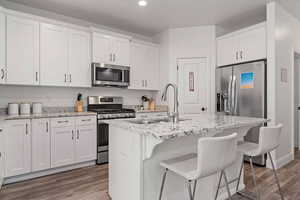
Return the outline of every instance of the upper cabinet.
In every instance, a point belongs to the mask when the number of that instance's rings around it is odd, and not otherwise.
[[[131,63],[130,67],[131,71],[130,82],[130,89],[147,90],[159,90],[159,83],[158,85],[159,79],[159,49],[157,45],[153,44],[149,44],[141,42],[132,42],[131,45]]]
[[[41,63],[40,67],[41,73],[41,85],[60,86],[66,86],[89,87],[91,86],[90,81],[90,63],[91,65],[90,56],[90,37],[89,33],[66,28],[62,26],[53,25],[51,24],[41,23],[41,30],[40,34],[41,40]]]
[[[2,13],[0,13],[0,84],[4,84],[5,83],[6,75],[6,44],[5,27],[5,15]]]
[[[7,14],[6,19],[6,57],[6,62],[5,69],[1,68],[2,74],[2,81],[8,84],[13,84],[34,85],[39,84],[39,22],[31,20],[13,16]]]
[[[93,62],[101,63],[118,65],[125,66],[130,66],[130,39],[115,37],[98,33],[93,33],[92,45],[93,47]]]
[[[267,58],[266,35],[266,23],[262,23],[236,32],[223,36],[217,39],[217,65],[222,66],[246,62],[263,59]]]

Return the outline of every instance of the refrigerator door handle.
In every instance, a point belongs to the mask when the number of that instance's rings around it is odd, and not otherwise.
[[[227,113],[230,114],[231,114],[232,110],[232,82],[233,78],[234,77],[230,76],[230,79],[228,87],[228,94],[227,109]]]
[[[236,76],[233,76],[232,81],[232,87],[231,91],[232,89],[231,96],[232,94],[231,99],[231,114],[236,115],[237,107],[237,95],[236,80]]]

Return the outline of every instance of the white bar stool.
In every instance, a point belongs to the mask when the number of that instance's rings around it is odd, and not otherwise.
[[[256,193],[256,198],[260,200],[260,193],[258,188],[256,182],[255,170],[253,164],[253,157],[266,154],[267,153],[269,157],[271,162],[274,175],[280,194],[281,198],[281,200],[284,200],[283,194],[280,186],[276,171],[271,154],[270,152],[276,149],[279,145],[280,137],[282,128],[282,124],[272,127],[261,127],[260,129],[259,138],[259,142],[257,145],[256,143],[244,142],[238,145],[238,151],[242,153],[250,158],[250,164],[252,173],[253,183],[255,187]],[[240,192],[238,192],[238,189],[242,172],[243,166],[243,160],[242,162],[239,174],[238,181],[236,188],[237,193],[240,195],[250,198],[252,198]]]
[[[228,181],[225,171],[226,168],[233,164],[236,159],[237,151],[237,133],[228,136],[222,137],[218,137],[200,138],[198,141],[198,153],[189,154],[167,160],[160,163],[161,166],[165,168],[165,171],[163,175],[161,187],[159,196],[159,200],[161,200],[166,179],[167,172],[171,171],[183,177],[187,180],[188,191],[190,200],[194,200],[197,182],[198,179],[202,178],[221,172],[218,188],[219,189],[222,176],[224,179],[229,199],[231,198]],[[192,180],[194,182],[193,193],[192,190]],[[218,193],[218,189],[215,198],[216,200]]]

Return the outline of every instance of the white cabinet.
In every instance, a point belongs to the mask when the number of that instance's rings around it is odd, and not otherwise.
[[[73,29],[69,29],[64,27],[50,24],[41,23],[41,31],[40,35],[41,39],[41,85],[58,86],[91,87],[90,79],[91,74],[90,67],[91,60],[90,55],[90,48],[91,42],[89,33],[82,31],[78,31]]]
[[[6,84],[15,84],[32,85],[39,84],[39,22],[31,20],[8,15],[7,14],[6,21],[6,63],[7,71]]]
[[[75,148],[76,146],[75,155],[75,162],[83,162],[96,159],[97,145],[97,137],[96,118],[94,117],[79,117],[81,118],[76,118],[76,143]]]
[[[96,160],[96,138],[97,134],[96,125],[96,116],[89,116],[87,117],[81,117],[73,118],[75,117],[63,118],[59,118],[51,119],[51,167],[53,168],[87,161]]]
[[[4,146],[3,139],[4,141],[3,132],[4,131],[3,126],[2,128],[0,123],[0,190],[3,183],[4,177],[4,169],[5,171],[4,166]]]
[[[6,38],[5,33],[6,35],[5,22],[5,15],[2,13],[0,13],[0,84],[4,84],[5,83],[6,75]]]
[[[41,118],[43,119],[34,119],[31,121],[32,127],[32,172],[48,169],[50,168],[50,134],[49,119],[45,118]]]
[[[151,90],[158,90],[159,84],[159,50],[157,46],[152,44],[145,44],[136,42],[132,42],[131,45],[131,64],[130,89]]]
[[[251,61],[263,59],[267,58],[266,36],[266,27],[265,22],[257,25],[223,36],[217,39],[217,65],[222,66]]]
[[[51,119],[51,167],[53,168],[62,166],[72,164],[74,163],[75,153],[74,154],[75,144],[74,142],[75,138],[75,122],[74,118],[53,118],[55,119]]]
[[[129,39],[124,38],[120,38],[102,34],[98,33],[93,33],[92,45],[93,47],[93,62],[101,63],[118,65],[125,66],[129,66],[130,64],[130,43]]]
[[[69,49],[68,42],[69,35],[68,33],[68,29],[63,27],[50,24],[41,23],[40,33],[41,45],[40,69],[41,75],[41,85],[58,86],[65,86],[68,82],[68,47]]]
[[[71,86],[78,87],[91,87],[91,50],[90,46],[91,42],[91,36],[89,33],[81,31],[74,30],[70,30],[69,49],[69,81]]]
[[[4,135],[5,160],[5,176],[8,177],[24,174],[31,172],[31,133],[30,120],[8,120],[6,123]]]

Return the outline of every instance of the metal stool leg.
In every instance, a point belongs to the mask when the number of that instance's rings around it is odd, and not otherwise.
[[[231,193],[230,192],[229,183],[225,172],[223,169],[223,174],[224,180],[226,184],[227,194],[228,192],[228,198],[231,200],[232,200]]]
[[[238,192],[240,181],[240,180],[242,173],[244,161],[244,159],[242,159],[241,165],[238,178],[237,182],[238,180],[236,188],[236,192]]]
[[[269,157],[271,162],[274,175],[276,181],[279,191],[281,198],[281,200],[284,200],[283,194],[281,188],[277,174],[275,168],[272,157],[270,152],[268,152]]]
[[[197,180],[194,181],[193,195],[193,199],[195,199],[195,195],[197,184]]]
[[[162,195],[165,183],[166,177],[168,170],[169,169],[165,169],[165,171],[163,175],[161,187],[159,196],[159,200],[163,199],[162,198]]]
[[[250,163],[252,174],[253,182],[257,195],[257,199],[260,200],[260,194],[259,190],[257,186],[256,179],[255,170],[253,164],[253,159],[254,158],[250,157]]]
[[[188,180],[187,185],[188,189],[189,197],[190,200],[193,200],[192,187],[192,181],[190,180]]]
[[[219,178],[219,180],[217,190],[215,196],[215,200],[217,200],[218,195],[221,182],[223,174],[223,172],[222,170]]]

